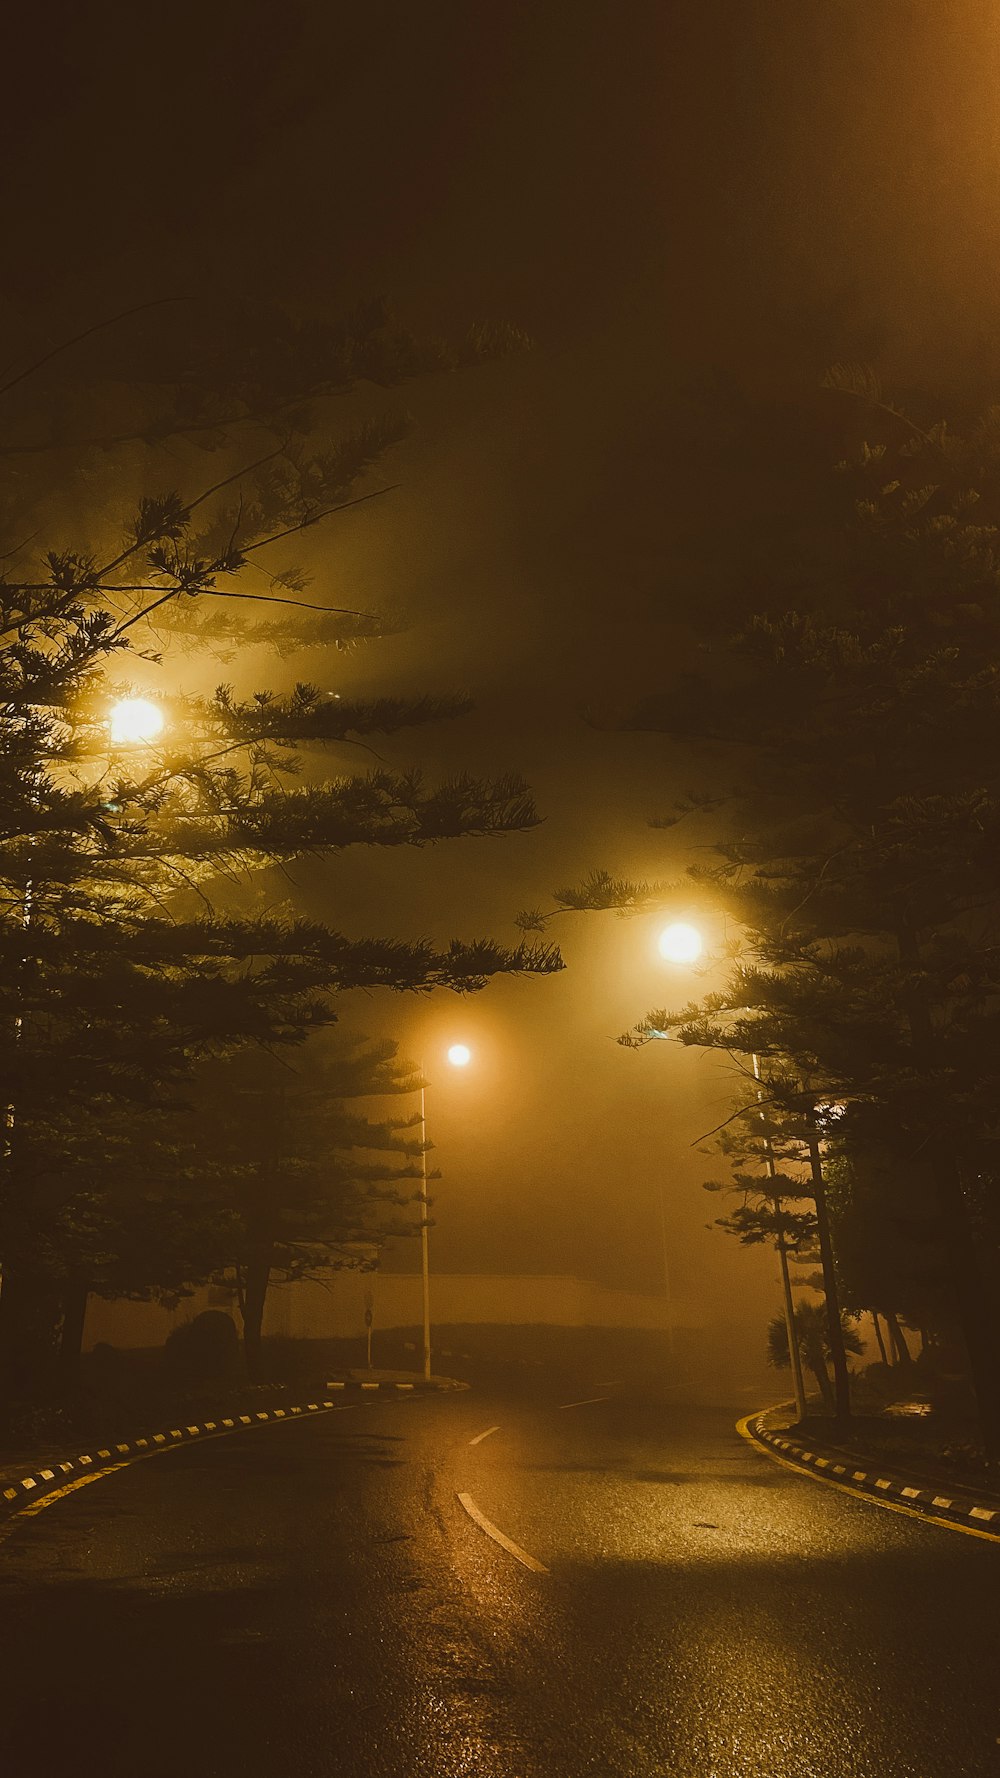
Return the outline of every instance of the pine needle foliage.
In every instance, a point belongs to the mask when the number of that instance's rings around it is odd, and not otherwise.
[[[179,324],[151,349],[148,314],[131,333],[90,328],[66,348],[64,369],[83,342],[110,355],[53,393],[53,350],[6,381],[10,481],[0,516],[9,529],[0,556],[0,1063],[7,1127],[0,1157],[0,1372],[10,1390],[24,1374],[14,1332],[46,1250],[46,1215],[24,1213],[29,1192],[51,1221],[74,1192],[97,1131],[133,1107],[164,1108],[201,1059],[250,1045],[288,1045],[335,1018],[335,996],[349,988],[477,991],[498,973],[546,974],[562,966],[556,948],[543,942],[455,941],[443,947],[384,936],[352,938],[294,915],[241,914],[261,870],[362,845],[403,848],[529,830],[539,820],[528,787],[512,774],[428,784],[418,769],[352,769],[351,753],[369,739],[459,717],[471,706],[461,693],[341,699],[302,682],[290,692],[219,690],[210,698],[182,694],[176,676],[184,648],[245,660],[249,648],[353,647],[386,633],[380,615],[344,604],[289,560],[289,546],[349,507],[386,500],[388,485],[357,491],[406,431],[398,412],[334,426],[329,401],[514,350],[514,335],[487,328],[457,351],[421,345],[375,304],[338,323],[313,323],[248,305],[194,338]],[[116,699],[137,692],[156,698],[165,726],[157,741],[133,748],[115,743],[108,723]],[[120,488],[135,488],[123,513]]]
[[[708,780],[717,777],[720,749],[742,778],[709,842],[712,859],[692,866],[682,889],[740,937],[726,986],[675,1013],[657,1008],[632,1033],[635,1042],[659,1032],[747,1059],[755,1053],[793,1077],[812,1106],[836,1099],[849,1107],[841,1144],[891,1154],[893,1176],[931,1181],[952,1313],[962,1324],[991,1458],[1000,1463],[1000,1197],[1000,874],[1000,431],[993,408],[964,429],[916,420],[861,366],[837,366],[826,382],[842,426],[832,494],[817,492],[812,575],[780,583],[727,633],[706,622],[701,667],[641,701],[626,722],[701,752]],[[642,905],[633,885],[608,878],[557,898],[562,907]]]

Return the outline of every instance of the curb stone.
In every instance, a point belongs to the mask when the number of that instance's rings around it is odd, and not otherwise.
[[[415,1382],[395,1380],[368,1381],[356,1378],[345,1381],[327,1381],[324,1386],[328,1392],[349,1389],[359,1389],[364,1392],[381,1391],[388,1393],[438,1393],[467,1391],[471,1387],[470,1383],[446,1377],[433,1376],[429,1379],[420,1378]]]
[[[957,1525],[972,1526],[981,1534],[1000,1540],[1000,1504],[995,1500],[975,1499],[965,1487],[953,1487],[948,1494],[931,1485],[918,1486],[909,1484],[894,1475],[886,1475],[876,1460],[861,1456],[843,1460],[846,1454],[811,1450],[802,1444],[765,1425],[766,1411],[749,1417],[744,1424],[755,1440],[776,1450],[791,1464],[845,1484],[877,1501],[893,1500],[914,1509],[926,1511]]]
[[[124,1461],[146,1456],[206,1437],[217,1437],[264,1423],[317,1415],[346,1406],[343,1395],[359,1386],[342,1382],[326,1382],[327,1397],[313,1402],[260,1409],[171,1427],[161,1431],[104,1446],[69,1459],[56,1460],[34,1472],[0,1486],[0,1517],[17,1513],[27,1501],[39,1498],[70,1479],[112,1468]],[[469,1387],[449,1379],[435,1379],[429,1383],[382,1382],[361,1384],[365,1391],[376,1390],[395,1398]],[[327,1398],[337,1393],[339,1400]]]

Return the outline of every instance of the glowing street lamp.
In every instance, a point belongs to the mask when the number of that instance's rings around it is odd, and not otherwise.
[[[704,947],[701,933],[693,926],[684,922],[675,922],[665,928],[659,937],[658,946],[661,956],[669,962],[680,965],[688,965],[694,963],[702,953]]]
[[[431,1339],[429,1269],[427,1169],[426,1096],[426,1087],[421,1085],[421,1130],[422,1150],[421,1159],[422,1183],[420,1196],[421,1212],[421,1242],[423,1321],[423,1373],[426,1380],[431,1377]],[[446,1057],[453,1067],[462,1068],[467,1067],[473,1056],[469,1046],[461,1043],[450,1045]]]
[[[790,1281],[786,1244],[779,1226],[776,1242],[781,1272],[785,1320],[799,1419],[805,1416],[805,1397]],[[702,953],[704,947],[701,935],[696,928],[686,922],[674,922],[663,930],[658,941],[660,953],[668,961],[681,966],[693,964]],[[660,1209],[664,1254],[664,1274],[667,1298],[669,1303],[669,1280],[665,1220],[661,1187]],[[765,1134],[764,1142],[765,1160],[769,1179],[773,1181],[777,1174],[770,1138]],[[763,1099],[759,1058],[755,1053],[752,1058],[754,1075],[758,1083],[758,1101]],[[844,1107],[823,1107],[828,1116],[836,1117]],[[653,1038],[667,1039],[670,1033],[653,1029],[650,1033]],[[780,1211],[780,1199],[775,1195],[773,1203],[776,1214]]]
[[[670,963],[681,966],[693,964],[702,953],[704,946],[699,930],[687,922],[672,922],[659,935],[658,946],[661,956]],[[665,1189],[661,1183],[659,1190],[659,1205],[665,1299],[668,1317],[672,1317],[672,1299],[664,1196]],[[674,1351],[674,1333],[672,1319],[668,1323],[668,1349],[672,1358]],[[654,1029],[649,1034],[654,1038],[668,1041],[670,1033]]]
[[[147,700],[139,698],[126,698],[113,705],[110,712],[110,737],[113,744],[119,746],[149,745],[158,737],[164,726],[164,715],[159,706]]]

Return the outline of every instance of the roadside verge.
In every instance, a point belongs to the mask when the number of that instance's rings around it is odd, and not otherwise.
[[[736,1422],[740,1435],[788,1467],[878,1505],[905,1512],[947,1528],[959,1530],[1000,1543],[1000,1499],[947,1483],[919,1485],[878,1459],[805,1444],[781,1428],[767,1426],[770,1410],[761,1410]]]
[[[260,1424],[317,1416],[375,1396],[400,1399],[466,1389],[468,1385],[449,1378],[435,1377],[430,1379],[327,1382],[324,1395],[316,1400],[224,1414],[219,1412],[212,1418],[185,1423],[184,1416],[160,1430],[101,1445],[83,1453],[52,1459],[33,1469],[0,1473],[0,1518],[20,1512],[28,1502],[65,1487],[74,1478],[97,1474],[199,1439],[226,1436]]]

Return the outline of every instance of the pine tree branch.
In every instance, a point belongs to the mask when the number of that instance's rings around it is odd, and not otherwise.
[[[155,308],[173,305],[192,300],[184,297],[167,297],[152,300],[132,307],[116,315],[98,322],[53,348],[32,363],[25,369],[0,387],[0,396],[4,395],[34,374],[58,356],[97,333],[106,330],[131,317]]]
[[[286,529],[275,533],[245,547],[241,554],[248,555],[286,537],[298,534],[330,516],[376,499],[390,492],[397,491],[401,484],[392,484],[334,505],[304,517],[299,523]]]

